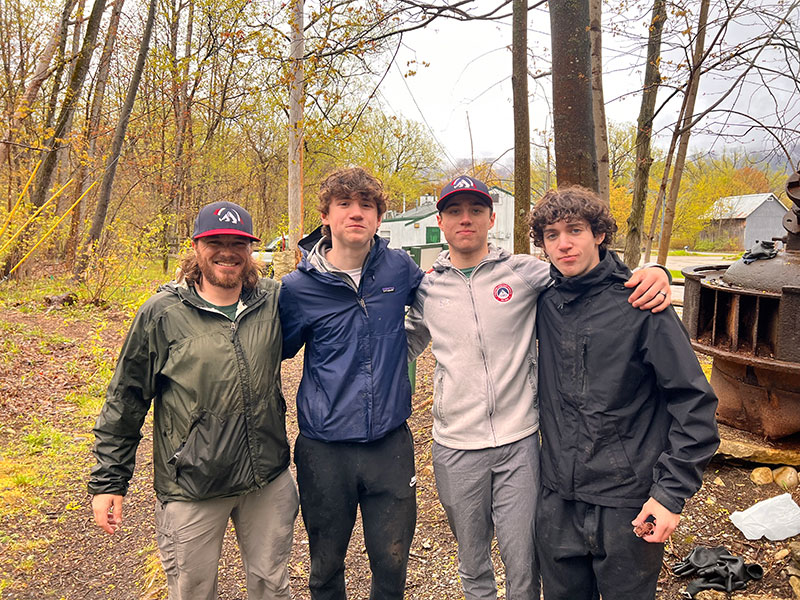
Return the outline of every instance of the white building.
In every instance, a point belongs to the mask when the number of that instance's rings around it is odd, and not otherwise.
[[[782,237],[787,233],[782,225],[783,219],[788,210],[773,193],[762,193],[719,198],[704,217],[709,219],[709,223],[700,234],[700,239],[717,242],[730,240],[735,243],[737,248],[744,250],[750,249],[758,241],[769,241],[774,237]]]
[[[396,249],[415,247],[421,248],[420,266],[424,269],[428,268],[442,248],[446,247],[446,242],[438,226],[436,217],[438,213],[435,205],[438,198],[433,196],[423,196],[418,206],[399,214],[390,211],[385,214],[378,232],[380,236],[389,240],[389,246]],[[514,205],[514,196],[509,192],[497,186],[492,186],[489,190],[493,200],[493,210],[496,215],[494,227],[489,230],[489,242],[513,253]]]

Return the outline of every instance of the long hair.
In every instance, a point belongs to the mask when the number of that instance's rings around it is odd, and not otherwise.
[[[577,220],[581,219],[588,222],[594,235],[606,234],[599,246],[599,250],[604,250],[612,243],[614,234],[618,229],[615,221],[608,208],[595,193],[588,189],[580,186],[568,186],[557,189],[548,190],[541,199],[537,202],[532,210],[529,218],[530,234],[536,247],[544,248],[543,232],[546,226],[562,221]]]
[[[337,198],[350,198],[358,195],[359,199],[374,201],[380,219],[387,209],[387,195],[380,180],[360,167],[352,167],[337,170],[329,174],[320,186],[318,210],[323,214],[328,214],[331,202]],[[322,233],[325,237],[330,238],[330,227],[326,225],[322,229]]]
[[[190,249],[181,259],[180,266],[181,273],[177,280],[182,279],[194,285],[201,284],[203,277],[194,249]],[[247,289],[254,289],[257,285],[262,275],[260,266],[250,253],[248,257],[243,276],[243,287]]]

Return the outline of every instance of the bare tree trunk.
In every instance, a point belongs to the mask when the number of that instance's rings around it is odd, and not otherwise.
[[[132,76],[114,133],[93,219],[86,243],[73,271],[76,276],[81,276],[86,267],[92,246],[99,238],[104,226],[116,170],[130,117],[144,68],[152,33],[155,16],[157,0],[150,0],[148,13],[136,62]]]
[[[65,31],[68,18],[77,0],[66,0],[60,20],[56,22],[53,32],[38,62],[33,75],[27,86],[4,135],[4,140],[10,141],[16,131],[29,113],[29,108],[39,92],[44,82],[51,73],[50,65],[56,50],[60,45]],[[0,140],[0,164],[5,163],[9,157],[10,145]]]
[[[530,237],[526,218],[530,210],[530,135],[527,68],[527,0],[513,0],[512,47],[512,78],[514,125],[514,183],[515,205],[514,234],[514,252],[518,254],[530,253]]]
[[[182,0],[177,0],[171,26],[171,33],[170,47],[172,55],[172,62],[174,97],[174,107],[176,130],[174,152],[175,162],[171,189],[172,199],[172,212],[175,219],[174,226],[169,230],[168,241],[165,248],[167,265],[169,251],[177,248],[181,223],[181,219],[185,206],[185,187],[187,179],[186,149],[187,131],[190,120],[191,103],[188,93],[189,61],[193,28],[194,2],[190,0],[188,4],[189,9],[186,28],[186,38],[184,42],[184,51],[183,64],[180,68],[177,57],[177,43],[180,19],[180,14],[183,4]]]
[[[66,92],[53,134],[46,145],[51,148],[46,152],[37,175],[37,185],[32,197],[33,204],[38,207],[45,202],[55,168],[57,156],[56,150],[58,145],[68,132],[67,127],[78,100],[82,86],[89,68],[102,18],[105,7],[105,0],[96,0],[89,18],[82,48],[75,65],[74,71]]]
[[[654,2],[649,33],[647,59],[644,80],[642,101],[640,109],[635,146],[636,150],[636,159],[634,177],[633,195],[630,214],[627,220],[627,233],[624,252],[624,260],[631,269],[637,267],[641,257],[641,244],[649,181],[650,168],[652,164],[651,148],[652,126],[658,89],[661,79],[658,65],[663,28],[666,18],[666,0],[655,0]]]
[[[602,55],[602,0],[590,0],[589,4],[590,18],[590,27],[592,86],[592,99],[594,123],[594,137],[597,155],[598,167],[598,194],[608,207],[610,204],[610,177],[608,139],[604,99],[602,74],[603,70]]]
[[[559,186],[578,184],[595,191],[598,187],[597,154],[594,139],[594,125],[592,99],[588,0],[560,0],[549,4],[552,46],[553,100],[553,124],[557,182]]]
[[[89,185],[88,179],[89,165],[96,155],[97,137],[99,130],[101,115],[114,47],[121,13],[125,0],[115,0],[114,2],[102,53],[100,58],[94,93],[90,109],[88,122],[85,129],[84,144],[86,151],[86,157],[81,160],[76,178],[77,182],[73,196],[73,202],[79,198],[85,192]],[[86,200],[83,200],[73,211],[71,216],[70,229],[65,254],[70,265],[74,265],[75,255],[77,251],[80,226],[86,214]]]
[[[85,4],[85,0],[78,0],[74,29],[72,35],[71,51],[70,52],[71,56],[78,56],[80,51],[81,39],[83,28]],[[57,150],[57,161],[58,165],[57,172],[56,181],[63,181],[64,173],[70,172],[69,161],[70,149],[68,145]],[[58,199],[56,213],[61,214],[72,203],[67,203],[68,196],[62,194]],[[73,109],[69,114],[65,126],[65,131],[71,131],[75,112]],[[71,80],[75,70],[76,63],[72,61],[69,73],[68,79]]]
[[[304,98],[304,67],[303,63],[304,45],[304,31],[303,0],[292,0],[291,9],[291,23],[290,58],[292,62],[292,81],[290,89],[289,128],[288,196],[289,228],[289,247],[294,250],[303,234],[303,158]]]
[[[658,263],[665,265],[669,249],[675,213],[675,209],[691,133],[690,125],[693,119],[694,107],[699,87],[702,60],[704,52],[704,45],[710,0],[702,0],[700,11],[697,36],[693,55],[692,70],[687,95],[686,109],[683,116],[682,132],[675,161],[675,166],[670,186],[670,192],[668,201],[665,206],[664,217],[664,223],[660,240],[658,259]]]
[[[666,195],[667,185],[669,183],[675,149],[680,135],[680,125],[685,108],[686,97],[684,96],[684,103],[682,107],[674,130],[671,139],[669,148],[666,155],[664,170],[655,203],[645,250],[644,263],[650,262],[651,257],[653,240],[655,240],[655,234]]]

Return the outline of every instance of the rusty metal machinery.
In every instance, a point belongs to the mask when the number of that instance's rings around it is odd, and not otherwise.
[[[786,237],[760,242],[735,264],[688,267],[682,270],[685,280],[683,320],[696,350],[713,357],[711,383],[719,399],[718,420],[722,423],[772,439],[777,439],[800,432],[800,172],[791,175],[786,186],[787,195],[794,205],[783,217],[783,226],[787,232]],[[774,248],[777,241],[782,242],[782,249]]]

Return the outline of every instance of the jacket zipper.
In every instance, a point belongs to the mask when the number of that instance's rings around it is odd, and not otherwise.
[[[367,439],[371,439],[373,428],[373,414],[374,410],[373,395],[371,389],[373,386],[373,375],[371,359],[372,353],[370,343],[370,337],[368,334],[365,338],[365,342],[368,346],[366,354],[367,358],[365,365],[367,372],[370,389],[366,394],[367,412]],[[356,292],[357,300],[365,316],[367,323],[367,329],[369,329],[369,315],[365,301],[360,294],[360,290],[361,286],[359,284],[359,291]],[[362,282],[363,280],[363,272],[362,274]]]
[[[254,480],[260,486],[263,482],[257,468],[253,450],[253,446],[251,436],[252,421],[253,417],[252,412],[252,391],[250,383],[250,376],[251,372],[240,341],[238,337],[238,323],[244,315],[248,314],[251,310],[252,306],[247,306],[231,323],[230,327],[231,333],[231,342],[233,346],[239,372],[240,384],[242,388],[242,408],[246,423],[245,432],[247,443],[248,452],[251,462]]]
[[[496,446],[497,440],[492,417],[495,409],[495,401],[492,381],[486,355],[480,322],[478,316],[473,290],[471,283],[471,278],[467,278],[460,270],[457,270],[461,276],[465,279],[467,285],[472,306],[481,357],[486,377],[487,385],[487,392],[489,405],[488,409],[489,423],[493,441]],[[473,269],[472,275],[474,275],[481,263]]]
[[[246,424],[245,433],[255,482],[260,485],[264,483],[261,478],[256,467],[251,437],[252,419],[252,390],[250,384],[250,369],[238,336],[238,323],[244,317],[265,301],[265,295],[262,295],[252,304],[246,306],[230,323],[231,343],[233,347],[239,373],[239,379],[242,390],[242,406]],[[203,310],[227,318],[223,313],[210,307],[195,303],[190,298],[186,297],[181,300],[199,310]]]

